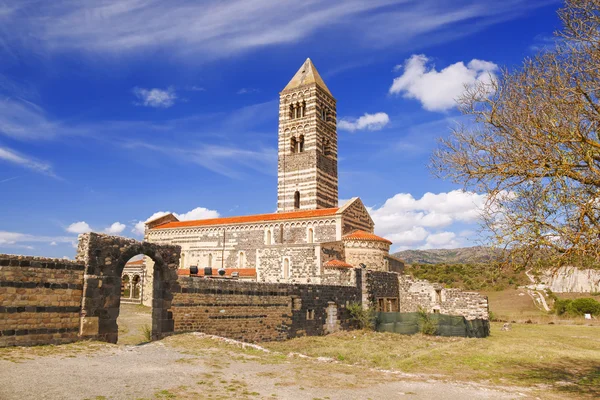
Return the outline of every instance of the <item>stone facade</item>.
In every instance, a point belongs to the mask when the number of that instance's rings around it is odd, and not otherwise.
[[[84,264],[57,259],[8,255],[0,255],[0,347],[20,345],[25,346],[43,344],[58,344],[72,342],[78,340],[79,326],[84,277]]]
[[[447,289],[439,284],[433,284],[424,280],[416,280],[408,276],[398,274],[400,299],[400,312],[414,312],[418,311],[419,307],[430,313],[437,313],[449,315],[463,316],[468,320],[480,319],[489,320],[489,309],[487,297],[475,292],[467,292],[457,289]]]

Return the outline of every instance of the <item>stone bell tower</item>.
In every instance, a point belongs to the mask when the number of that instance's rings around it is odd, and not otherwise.
[[[338,206],[337,136],[336,127],[336,101],[320,76],[311,60],[307,59],[280,94],[278,145],[278,212],[334,208]]]

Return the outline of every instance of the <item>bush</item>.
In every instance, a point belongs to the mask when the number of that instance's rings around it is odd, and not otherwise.
[[[427,335],[435,335],[437,332],[437,322],[432,319],[431,315],[426,312],[427,311],[420,306],[418,310],[419,324],[419,329],[422,334]]]
[[[375,328],[376,322],[376,314],[374,310],[370,308],[366,309],[363,308],[361,303],[351,302],[347,307],[352,319],[358,325],[360,329],[371,330]]]
[[[600,315],[600,302],[592,298],[581,298],[573,300],[564,300],[556,299],[554,305],[554,311],[557,315],[561,315],[566,314],[576,316],[580,316],[584,314]]]
[[[144,339],[148,342],[152,341],[152,330],[150,326],[149,325],[146,325],[142,326],[142,332],[144,336]]]

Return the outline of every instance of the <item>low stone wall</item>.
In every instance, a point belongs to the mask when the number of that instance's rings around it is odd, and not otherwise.
[[[43,344],[57,344],[73,342],[78,340],[84,273],[84,265],[65,260],[11,255],[0,255],[0,347],[11,346],[23,346]]]
[[[419,307],[423,308],[430,313],[439,313],[448,315],[463,316],[468,320],[480,319],[489,320],[489,314],[488,301],[487,297],[475,292],[467,292],[457,289],[448,289],[444,288],[439,284],[433,284],[424,280],[416,280],[411,277],[404,275],[398,275],[399,286],[400,290],[400,312],[408,313],[418,311]]]
[[[172,310],[176,333],[195,331],[218,335],[250,342],[275,341],[306,335],[323,335],[351,325],[349,314],[346,310],[346,303],[359,300],[360,291],[355,287],[320,285],[300,285],[247,282],[232,280],[179,276],[180,292],[173,293]]]

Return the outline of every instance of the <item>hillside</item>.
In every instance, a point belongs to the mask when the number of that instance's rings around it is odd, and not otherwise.
[[[395,253],[394,256],[401,258],[408,264],[473,264],[486,263],[494,260],[500,254],[500,250],[495,250],[489,247],[476,246],[474,247],[451,249],[412,250],[406,250]]]

